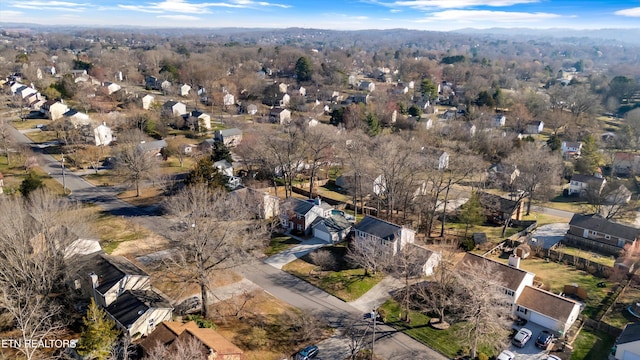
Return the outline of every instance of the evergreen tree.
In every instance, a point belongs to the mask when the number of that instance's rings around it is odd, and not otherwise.
[[[422,111],[420,107],[419,107],[414,104],[408,110],[408,114],[414,117],[419,117],[422,115]]]
[[[547,141],[547,145],[551,150],[552,151],[556,151],[560,149],[561,149],[562,142],[561,141],[558,135],[554,134],[552,134]]]
[[[462,206],[459,217],[461,222],[465,223],[465,233],[464,237],[466,239],[469,228],[473,226],[480,225],[484,222],[484,215],[477,192],[473,192],[471,196],[467,202]]]
[[[602,155],[600,154],[598,144],[596,143],[596,139],[593,135],[589,134],[583,139],[583,144],[580,157],[576,160],[575,169],[578,173],[591,175],[597,172],[598,169],[602,162]]]
[[[204,156],[198,160],[194,167],[187,175],[184,182],[188,185],[198,184],[201,183],[206,184],[211,188],[218,188],[225,189],[228,181],[228,177],[219,172],[217,168],[213,164],[212,157]]]
[[[306,57],[302,56],[297,61],[295,67],[295,73],[297,77],[298,82],[304,82],[312,80],[312,75],[313,71],[311,65],[309,61]]]
[[[92,298],[83,321],[85,327],[80,338],[77,349],[78,353],[86,359],[93,359],[97,360],[108,359],[111,353],[112,347],[117,339],[120,331],[115,328],[115,323],[107,317],[105,311],[98,306]]]
[[[428,100],[432,100],[437,98],[438,93],[437,92],[437,87],[433,82],[432,80],[427,78],[428,79],[423,79],[421,83],[420,84],[420,91],[422,95],[422,97]]]
[[[38,175],[31,171],[30,171],[20,185],[20,191],[23,197],[28,197],[30,193],[39,188],[43,187],[43,183],[41,179]]]
[[[366,117],[367,127],[367,131],[368,135],[373,137],[374,136],[379,135],[382,130],[382,129],[378,120],[375,114],[369,113]]]
[[[213,150],[212,161],[214,162],[222,160],[226,160],[227,162],[232,163],[233,161],[229,148],[221,142],[215,142],[214,145]]]

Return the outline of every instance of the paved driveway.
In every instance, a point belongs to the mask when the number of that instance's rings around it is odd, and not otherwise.
[[[511,344],[508,349],[516,355],[515,360],[537,360],[546,359],[548,355],[547,351],[542,350],[535,346],[535,341],[541,331],[545,330],[546,328],[530,322],[528,322],[524,327],[532,331],[532,338],[526,343],[525,347],[521,348],[517,347]]]
[[[326,245],[328,245],[326,241],[314,237],[310,239],[302,241],[301,243],[295,246],[280,253],[274,255],[264,260],[265,263],[270,265],[278,269],[282,269],[283,266],[313,251]]]
[[[552,224],[543,225],[537,228],[529,241],[530,245],[535,246],[541,246],[545,249],[550,249],[554,245],[560,242],[564,237],[564,236],[569,229],[569,223],[556,223]]]

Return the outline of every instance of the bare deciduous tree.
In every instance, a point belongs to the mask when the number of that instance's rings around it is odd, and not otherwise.
[[[441,249],[442,258],[438,264],[434,269],[434,273],[430,281],[421,284],[415,287],[416,303],[417,307],[426,312],[433,312],[438,315],[439,323],[447,323],[446,318],[447,314],[453,307],[455,303],[454,298],[456,276],[454,271],[455,265],[455,249],[450,247]]]
[[[335,129],[330,126],[321,124],[314,127],[307,127],[303,129],[302,136],[302,140],[306,150],[309,169],[309,181],[310,185],[309,198],[314,198],[314,184],[317,173],[321,166],[328,161],[333,155],[333,147],[335,143]]]
[[[365,269],[365,276],[370,273],[375,274],[379,271],[384,270],[387,266],[392,256],[391,249],[379,241],[374,240],[368,241],[357,238],[350,242],[346,257],[347,260],[356,265]]]
[[[10,151],[10,147],[14,145],[14,140],[11,131],[9,121],[5,118],[0,119],[0,148],[5,155],[7,159],[7,165],[11,165]]]
[[[266,225],[254,219],[249,208],[238,199],[221,190],[211,189],[204,185],[200,184],[184,188],[181,192],[166,201],[166,210],[173,216],[180,239],[176,252],[165,262],[181,281],[198,284],[201,294],[201,314],[206,317],[209,301],[211,277],[215,271],[231,268],[249,260],[253,251],[260,248],[267,232]]]
[[[65,324],[64,303],[63,295],[53,296],[53,294],[62,294],[66,292],[64,286],[66,267],[71,267],[72,257],[65,258],[67,247],[81,235],[85,236],[89,234],[84,226],[89,220],[79,206],[42,190],[37,190],[31,194],[28,200],[16,197],[8,197],[0,198],[0,218],[4,220],[0,230],[0,311],[10,313],[22,343],[49,339],[62,330]],[[28,359],[33,359],[40,355],[43,349],[35,347],[23,346],[18,349]]]
[[[150,351],[150,353],[145,356],[144,360],[163,360],[167,359],[178,360],[203,360],[207,359],[207,354],[205,351],[202,343],[194,337],[189,337],[188,340],[178,340],[169,347],[159,344]]]
[[[144,181],[150,181],[156,179],[159,165],[158,157],[155,153],[146,151],[140,146],[140,139],[147,139],[139,130],[132,129],[128,134],[121,135],[119,145],[114,149],[115,169],[124,179],[135,187],[136,191],[136,196],[140,196],[140,188]]]

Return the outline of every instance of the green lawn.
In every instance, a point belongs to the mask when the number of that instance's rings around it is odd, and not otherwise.
[[[574,349],[570,360],[599,360],[606,359],[611,350],[615,340],[615,337],[602,332],[597,332],[586,327],[583,328],[573,344]]]
[[[556,250],[569,255],[581,257],[587,259],[592,262],[597,263],[611,267],[613,267],[616,259],[612,256],[607,256],[601,255],[591,252],[576,248],[565,246],[561,246]]]
[[[280,235],[274,234],[271,239],[268,247],[264,252],[265,256],[270,256],[279,253],[288,249],[300,243],[300,241],[290,237],[286,235]]]
[[[616,302],[607,314],[603,317],[603,321],[610,325],[618,327],[622,329],[627,323],[637,321],[639,320],[632,316],[627,309],[629,305],[632,305],[638,302],[640,298],[640,287],[636,287],[628,286],[623,293],[620,294],[616,300]]]
[[[370,275],[365,276],[364,269],[357,268],[353,268],[344,260],[347,249],[345,244],[337,244],[339,245],[324,247],[322,249],[331,251],[337,262],[337,271],[320,271],[318,267],[312,263],[310,255],[307,255],[284,266],[283,270],[312,284],[345,301],[352,301],[357,299],[382,280],[384,274]]]
[[[565,197],[560,195],[547,202],[539,203],[537,205],[556,209],[561,210],[577,213],[581,212],[583,207],[587,203],[578,197]]]

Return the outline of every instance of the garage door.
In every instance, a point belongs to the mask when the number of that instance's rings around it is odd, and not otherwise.
[[[558,325],[557,321],[548,317],[543,315],[536,312],[531,312],[530,318],[529,321],[530,321],[551,330],[558,330],[557,325]]]
[[[321,231],[320,227],[316,227],[314,228],[313,229],[313,236],[322,240],[328,243],[331,243],[331,236],[329,233],[322,231]]]

